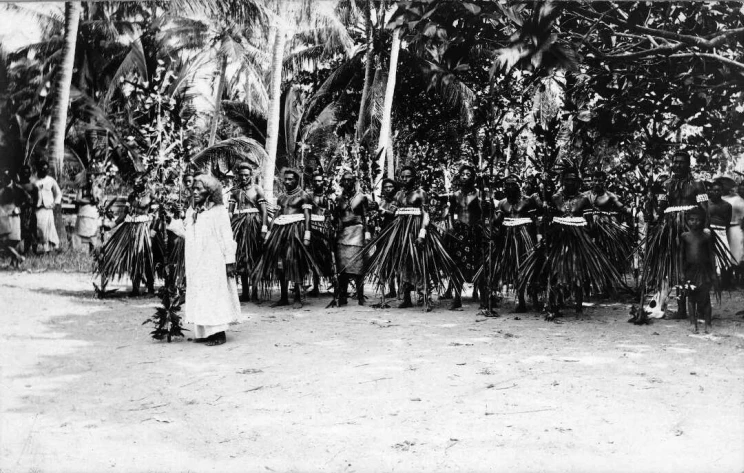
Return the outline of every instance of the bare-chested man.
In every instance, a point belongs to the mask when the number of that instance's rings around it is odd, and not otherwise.
[[[342,306],[348,304],[348,290],[350,279],[354,278],[357,294],[358,305],[364,305],[364,283],[363,260],[361,256],[364,246],[371,239],[367,227],[366,211],[369,205],[369,198],[357,189],[355,176],[350,172],[345,172],[341,179],[342,194],[337,197],[334,206],[334,216],[338,224],[338,229],[336,241],[336,262],[339,273],[339,296],[338,305]]]
[[[311,226],[312,197],[300,187],[300,173],[293,169],[286,169],[283,173],[285,193],[280,196],[277,202],[279,209],[273,220],[269,231],[266,235],[266,242],[264,251],[252,275],[254,281],[261,279],[271,282],[279,281],[281,293],[280,298],[272,307],[289,305],[288,290],[289,281],[294,282],[294,298],[293,307],[298,308],[302,307],[301,289],[304,281],[314,271],[321,271],[311,254],[311,241],[313,237]]]
[[[329,220],[332,214],[334,199],[328,195],[325,179],[321,172],[315,171],[312,176],[312,189],[311,196],[313,207],[311,213],[311,224],[312,228],[320,232],[327,238],[331,238],[330,224]],[[307,294],[311,297],[318,297],[320,293],[320,275],[314,271],[313,276],[313,287]],[[328,265],[329,255],[315,255],[317,263],[321,266]]]
[[[716,245],[720,247],[724,255],[716,258],[716,267],[728,284],[730,270],[736,266],[728,241],[727,232],[732,217],[733,209],[730,203],[722,199],[723,191],[723,186],[721,182],[717,181],[711,185],[709,192],[708,213],[710,228],[717,241]]]
[[[493,272],[491,277],[492,285],[512,285],[517,289],[519,280],[519,267],[530,252],[535,248],[537,234],[535,222],[537,214],[542,208],[542,202],[537,194],[523,195],[521,189],[519,177],[512,175],[505,178],[504,189],[506,197],[497,203],[494,219],[494,235],[496,243],[490,264]],[[530,288],[522,288],[517,290],[518,302],[515,312],[520,313],[526,312],[525,291]],[[532,290],[533,310],[537,310],[536,292]],[[489,262],[485,260],[484,269],[488,266]],[[487,278],[487,272],[481,273]]]
[[[35,208],[38,197],[38,189],[31,180],[32,172],[31,166],[25,165],[20,169],[18,187],[22,192],[23,196],[20,203],[21,219],[21,237],[22,241],[21,250],[24,254],[34,248],[36,239],[36,223]]]
[[[252,168],[248,163],[242,162],[238,167],[237,184],[230,193],[230,202],[229,209],[231,216],[231,225],[237,246],[236,263],[242,286],[240,301],[244,302],[249,300],[258,303],[258,286],[256,281],[250,286],[250,273],[257,264],[261,256],[263,241],[268,230],[267,223],[267,202],[262,188],[253,181],[253,173]]]
[[[463,165],[459,170],[457,177],[461,188],[449,195],[444,217],[448,219],[450,229],[444,237],[445,245],[450,256],[460,268],[464,278],[464,282],[474,283],[474,277],[482,262],[483,229],[482,222],[484,211],[483,201],[479,191],[476,187],[476,173],[475,168],[469,165]],[[450,282],[454,289],[454,296],[449,309],[456,310],[462,307],[461,297],[463,288],[462,284],[456,285]]]

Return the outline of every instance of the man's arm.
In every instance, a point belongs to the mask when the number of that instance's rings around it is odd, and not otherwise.
[[[51,180],[52,182],[52,192],[54,200],[54,205],[56,206],[61,204],[62,200],[62,193],[57,181],[52,178]]]
[[[262,237],[268,232],[268,228],[267,224],[268,220],[267,203],[263,189],[257,186],[256,189],[256,194],[257,202],[259,209],[261,217],[262,226],[261,231]]]

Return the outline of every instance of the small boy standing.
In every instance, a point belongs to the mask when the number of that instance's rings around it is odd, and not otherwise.
[[[687,223],[689,230],[683,233],[680,238],[682,245],[682,263],[684,270],[684,278],[691,287],[688,294],[688,312],[691,323],[694,323],[694,332],[698,333],[698,315],[704,316],[706,334],[711,326],[712,311],[710,297],[710,288],[717,286],[718,279],[715,268],[714,241],[712,233],[704,231],[705,212],[701,207],[695,207],[687,212]]]

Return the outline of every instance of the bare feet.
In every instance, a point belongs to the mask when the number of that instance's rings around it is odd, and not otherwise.
[[[462,309],[462,303],[460,298],[459,297],[455,297],[451,303],[449,307],[449,310],[453,311]]]
[[[514,313],[526,313],[527,311],[526,307],[524,303],[519,303],[521,304],[518,304],[514,311]]]
[[[280,299],[280,300],[270,305],[271,308],[287,306],[289,305],[289,301],[286,299]]]
[[[409,299],[404,299],[404,301],[400,304],[398,306],[399,309],[408,308],[413,307],[412,301]]]
[[[295,299],[292,305],[293,309],[299,309],[303,307],[303,303],[299,299]]]
[[[208,338],[205,344],[207,346],[215,346],[224,344],[226,341],[226,335],[224,331],[223,332],[219,332],[209,337]]]

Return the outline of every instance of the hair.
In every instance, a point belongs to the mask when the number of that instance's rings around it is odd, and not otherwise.
[[[205,188],[209,193],[207,200],[212,202],[217,205],[223,205],[223,197],[222,186],[220,182],[214,177],[206,174],[201,174],[196,176],[194,180],[194,186],[197,182],[201,182]]]
[[[398,190],[397,189],[398,187],[398,183],[394,180],[389,178],[386,178],[382,180],[381,187],[383,187],[387,184],[389,183],[393,185],[394,189]]]
[[[673,157],[681,156],[687,159],[688,163],[691,159],[691,157],[690,153],[685,150],[678,150],[674,152]]]
[[[405,171],[407,170],[411,172],[415,178],[416,175],[417,177],[417,172],[415,168],[413,166],[409,165],[405,165],[401,167],[400,172],[401,174]]]
[[[710,184],[711,188],[714,186],[718,186],[723,188],[724,187],[723,182],[722,182],[719,180],[715,180]]]
[[[242,170],[245,169],[252,171],[253,171],[253,167],[247,162],[246,161],[242,161],[237,165],[236,169],[238,173]]]
[[[350,170],[346,170],[341,173],[341,177],[342,179],[346,176],[348,175],[351,176],[352,180],[355,181],[357,180],[356,175]]]
[[[287,167],[289,168],[284,168],[282,171],[282,175],[289,174],[293,174],[298,181],[298,182],[301,181],[301,174],[296,169]]]
[[[564,168],[561,174],[561,178],[565,178],[568,174],[575,174],[578,178],[579,176],[579,172],[577,168],[573,167],[568,167]]]
[[[458,172],[461,173],[465,170],[470,170],[470,172],[474,175],[476,174],[476,170],[475,167],[469,164],[465,164],[461,165]]]
[[[686,217],[689,217],[695,215],[699,217],[704,219],[705,217],[705,210],[698,206],[696,206],[686,212]]]
[[[593,175],[595,178],[599,178],[603,179],[607,178],[607,174],[606,172],[601,170],[598,170],[594,172]]]
[[[37,160],[36,167],[39,168],[40,168],[46,165],[48,166],[49,164],[47,160],[42,159],[38,161]]]
[[[510,174],[510,175],[505,177],[504,179],[504,183],[506,183],[510,181],[512,181],[518,184],[520,184],[523,182],[522,181],[518,175],[514,174]]]

